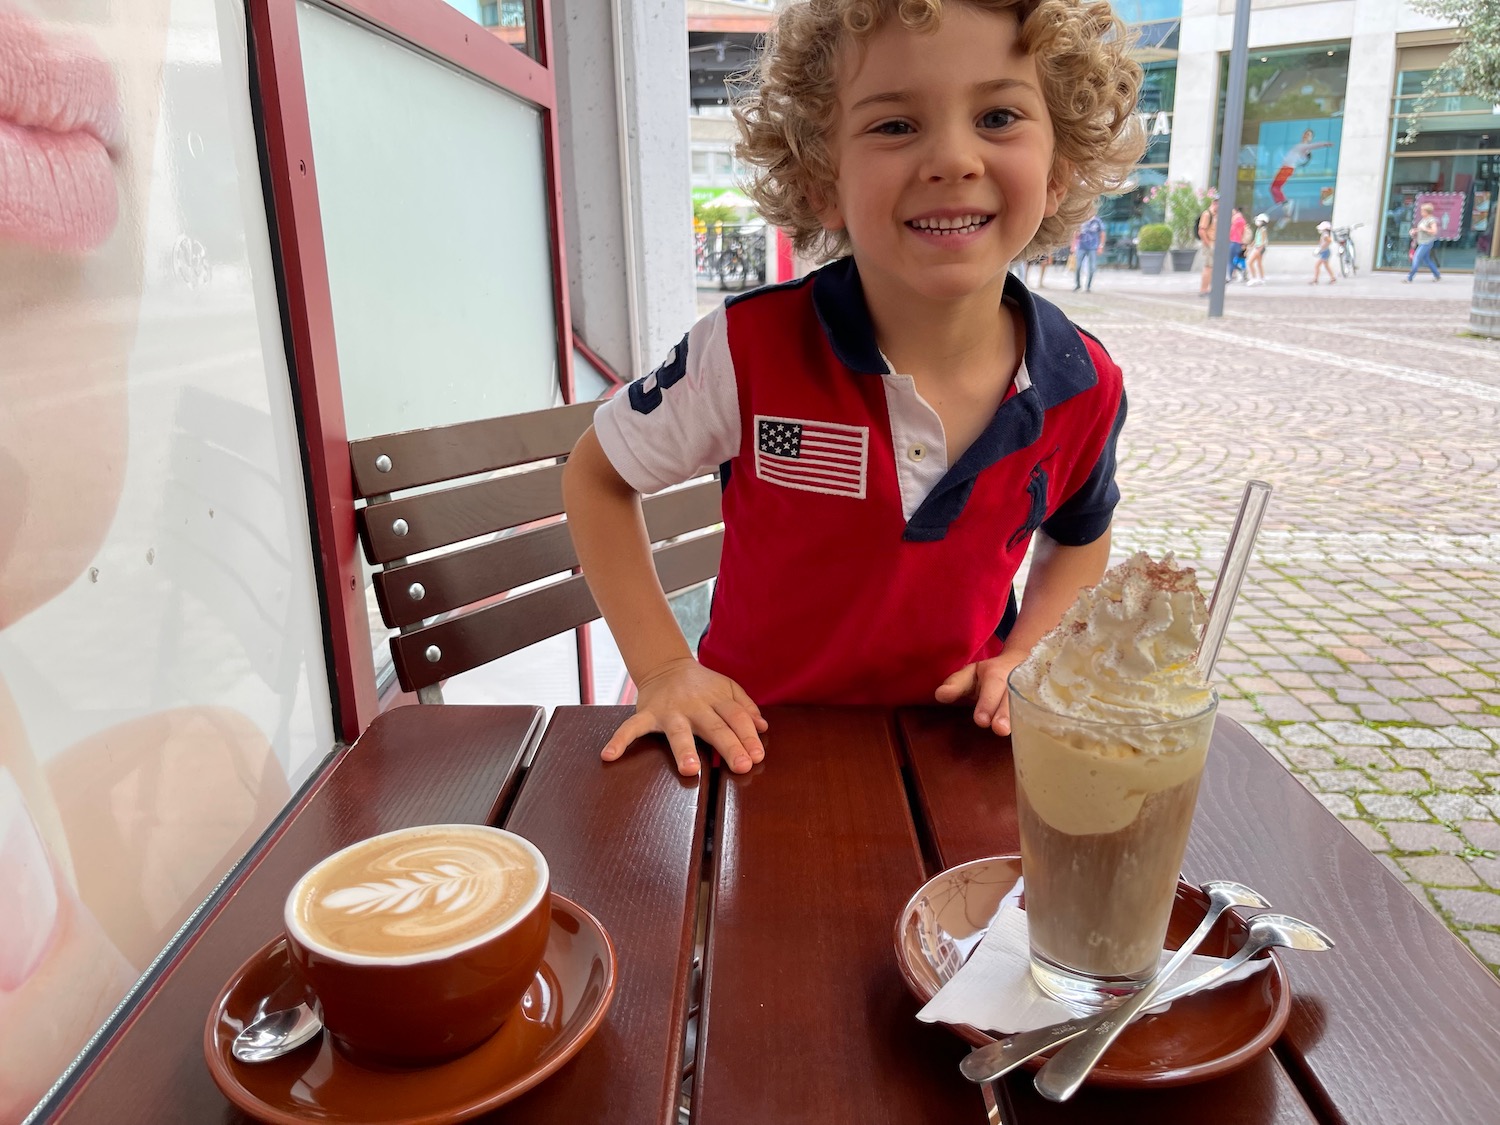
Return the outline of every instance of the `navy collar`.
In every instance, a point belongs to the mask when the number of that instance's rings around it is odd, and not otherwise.
[[[1026,326],[1025,366],[1045,410],[1093,387],[1098,378],[1078,331],[1057,306],[1035,296],[1013,273],[1005,280],[1004,297],[1019,308]],[[836,357],[850,370],[864,374],[886,374],[891,372],[880,351],[854,258],[845,256],[817,270],[813,277],[812,298],[816,314]]]
[[[1031,384],[1005,400],[979,436],[927,496],[906,526],[903,538],[913,541],[943,540],[950,525],[961,515],[981,471],[1040,440],[1046,411],[1097,385],[1097,374],[1079,331],[1057,306],[1034,296],[1019,278],[1007,274],[1003,296],[1020,310],[1026,327],[1025,365]],[[857,268],[851,256],[822,267],[813,277],[812,298],[819,321],[838,360],[855,373],[885,375],[890,371],[879,349]]]

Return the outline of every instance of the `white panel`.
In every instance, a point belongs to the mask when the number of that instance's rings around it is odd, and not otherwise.
[[[0,230],[0,1122],[18,1120],[60,1072],[140,972],[330,749],[334,738],[302,472],[249,99],[244,9],[233,0],[175,0],[151,4],[29,5],[19,17],[37,38],[99,59],[100,87],[122,111],[122,126],[101,166],[101,206],[80,244],[60,249],[40,227]],[[92,86],[60,83],[61,99],[89,99]],[[89,120],[88,105],[69,104],[67,120]]]
[[[549,407],[560,401],[542,121],[539,111],[511,95],[314,4],[297,6],[346,419],[349,438]]]

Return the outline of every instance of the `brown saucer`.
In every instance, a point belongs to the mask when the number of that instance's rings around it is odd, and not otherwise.
[[[1223,1074],[1251,1061],[1273,1043],[1287,1024],[1291,1003],[1290,983],[1278,958],[1272,952],[1269,968],[1242,980],[1175,1001],[1162,1014],[1145,1016],[1129,1027],[1089,1075],[1088,1085],[1121,1087],[1156,1087],[1188,1084]],[[1010,855],[972,861],[944,871],[923,885],[907,904],[896,924],[895,942],[898,967],[909,988],[924,1005],[958,969],[986,931],[1003,898],[1021,875],[1020,856]],[[1196,927],[1208,909],[1207,897],[1198,889],[1180,881],[1166,944],[1175,949]],[[1231,910],[1221,918],[1197,952],[1226,958],[1242,945],[1247,931],[1246,921]],[[994,1037],[967,1025],[947,1025],[973,1046],[992,1042]],[[1042,1055],[1025,1065],[1037,1070],[1051,1055]]]
[[[327,1035],[272,1062],[246,1065],[231,1057],[230,1044],[241,1029],[266,1012],[289,1007],[310,998],[291,970],[284,937],[279,937],[257,951],[231,978],[212,1005],[204,1036],[204,1053],[213,1080],[228,1099],[251,1116],[274,1125],[304,1125],[312,1121],[336,1125],[451,1125],[495,1108],[537,1085],[575,1055],[595,1032],[612,999],[616,981],[616,961],[610,938],[592,915],[554,891],[549,939],[543,963],[517,1010],[493,1037],[462,1057],[436,1066],[397,1071],[362,1068],[334,1050]]]

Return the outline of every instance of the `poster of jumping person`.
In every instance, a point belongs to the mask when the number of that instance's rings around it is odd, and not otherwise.
[[[1304,120],[1263,122],[1259,128],[1255,206],[1269,215],[1278,231],[1294,222],[1311,224],[1331,218],[1334,181],[1342,122],[1338,119]]]

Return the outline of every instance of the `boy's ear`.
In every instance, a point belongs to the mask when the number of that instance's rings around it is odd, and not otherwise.
[[[1046,217],[1054,216],[1074,181],[1074,169],[1072,163],[1063,158],[1057,157],[1054,162],[1047,186],[1047,205],[1044,213]]]
[[[844,229],[846,225],[841,208],[838,203],[836,189],[833,185],[820,185],[809,190],[808,198],[813,207],[816,217],[825,230],[834,231]]]

